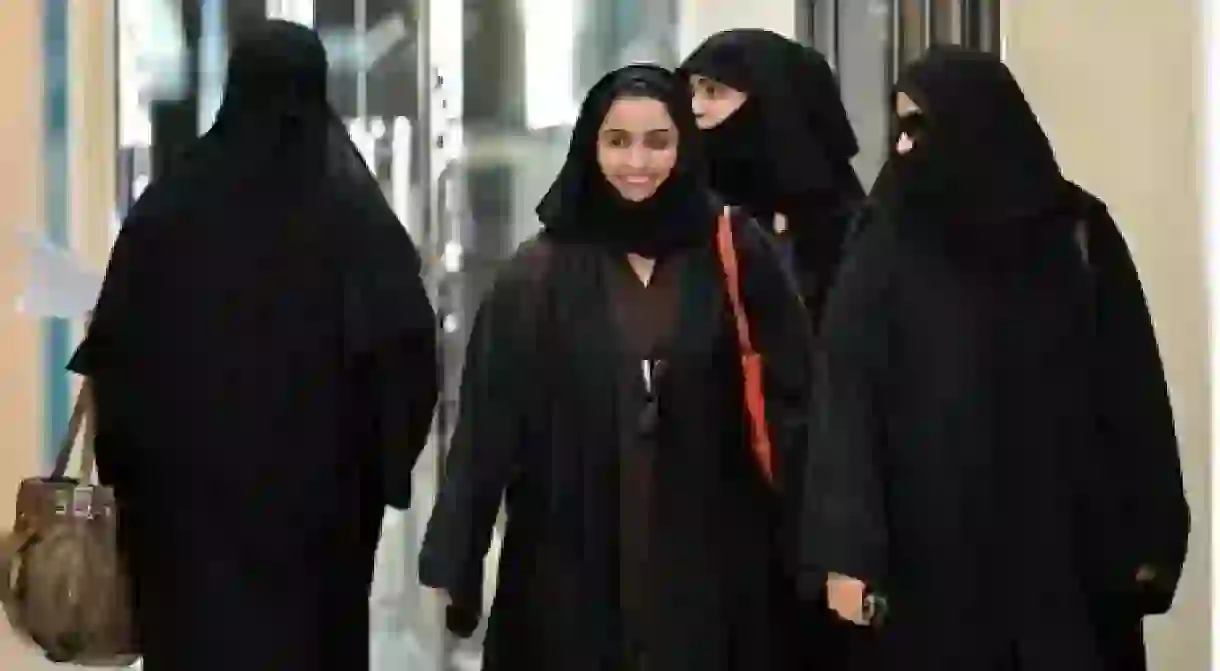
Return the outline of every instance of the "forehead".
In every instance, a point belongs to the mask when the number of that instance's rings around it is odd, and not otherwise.
[[[900,116],[921,112],[921,109],[907,93],[899,91],[896,96],[895,100],[896,110]]]
[[[603,120],[602,129],[615,129],[639,132],[644,131],[670,129],[674,127],[674,123],[664,103],[653,98],[631,96],[618,98],[610,106]]]

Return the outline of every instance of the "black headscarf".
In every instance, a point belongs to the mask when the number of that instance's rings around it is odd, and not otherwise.
[[[860,150],[841,98],[837,81],[826,59],[816,51],[770,31],[759,29],[734,29],[712,36],[690,55],[677,71],[683,78],[700,74],[749,95],[743,106],[717,127],[704,131],[711,170],[711,187],[734,204],[745,206],[758,216],[808,210],[812,199],[834,208],[845,198],[855,202],[863,192],[849,160]]]
[[[1017,250],[1024,242],[1032,242],[1047,222],[1058,222],[1058,215],[1074,206],[1073,188],[1061,175],[1051,144],[1013,76],[997,56],[949,46],[937,46],[903,72],[895,89],[906,94],[921,108],[923,119],[913,148],[908,154],[892,156],[885,188],[874,195],[912,216],[944,225],[952,240],[968,242],[974,251]]]
[[[138,280],[153,258],[174,257],[176,269],[199,268],[197,282],[208,284],[210,274],[224,278],[224,285],[256,285],[273,270],[255,263],[227,265],[215,255],[220,244],[255,247],[275,239],[316,251],[334,266],[316,271],[341,273],[346,294],[343,300],[346,345],[356,355],[379,342],[420,328],[420,321],[434,319],[427,297],[420,292],[421,257],[327,100],[328,61],[318,34],[298,24],[270,19],[255,26],[236,43],[230,57],[226,87],[216,123],[167,174],[157,177],[130,210],[115,246],[102,293],[87,338],[71,364],[74,371],[94,374],[146,320],[158,317],[137,306],[174,302],[170,280],[162,285]],[[242,272],[256,275],[243,281]]]
[[[573,130],[567,158],[557,178],[536,209],[547,235],[555,241],[593,244],[657,259],[677,250],[706,243],[714,232],[715,212],[706,183],[699,133],[690,103],[689,86],[670,71],[655,65],[633,65],[608,73],[588,92]],[[671,175],[651,198],[639,203],[623,198],[604,177],[597,162],[597,139],[602,124],[613,102],[623,97],[650,98],[664,104],[678,132],[678,159]]]

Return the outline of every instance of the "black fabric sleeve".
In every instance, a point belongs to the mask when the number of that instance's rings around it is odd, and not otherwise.
[[[533,350],[530,323],[538,318],[534,307],[539,289],[521,278],[522,259],[517,258],[505,269],[477,311],[466,353],[460,389],[458,419],[444,464],[444,478],[425,536],[419,560],[420,581],[426,586],[446,590],[451,600],[448,621],[462,630],[477,622],[482,610],[481,600],[485,558],[504,493],[517,465],[516,458],[525,430],[526,413],[522,390],[527,389]],[[467,636],[469,631],[454,631]]]
[[[1088,248],[1094,279],[1096,341],[1094,349],[1100,447],[1113,474],[1110,486],[1116,489],[1104,493],[1122,500],[1125,519],[1122,532],[1135,545],[1129,555],[1134,565],[1121,568],[1132,582],[1140,565],[1151,565],[1158,577],[1140,590],[1141,609],[1148,614],[1168,611],[1185,561],[1191,516],[1185,496],[1173,411],[1154,329],[1138,273],[1128,247],[1117,227],[1102,206],[1089,219]]]
[[[411,505],[412,473],[419,456],[427,444],[438,397],[440,372],[437,348],[437,333],[431,321],[387,344],[373,358],[373,373],[376,385],[379,439],[384,451],[385,484],[387,505],[403,511]]]
[[[883,413],[880,380],[885,370],[889,326],[886,306],[888,268],[884,231],[875,227],[864,233],[846,262],[829,297],[825,319],[819,339],[815,388],[816,403],[815,428],[811,433],[800,533],[800,583],[802,591],[809,596],[821,592],[827,571],[857,578],[875,587],[885,578],[887,560],[887,525],[881,467]]]
[[[122,446],[126,443],[123,437],[139,420],[139,413],[124,401],[130,395],[125,392],[126,376],[121,373],[125,360],[133,350],[133,344],[123,337],[123,325],[141,305],[140,293],[142,285],[150,275],[145,263],[147,256],[156,254],[156,249],[144,249],[150,233],[140,224],[142,206],[138,204],[123,224],[112,248],[98,301],[89,317],[89,323],[84,339],[68,361],[67,370],[92,380],[94,400],[94,415],[91,419],[95,428],[94,446],[98,478],[102,484],[126,489],[136,476]]]
[[[142,262],[144,254],[140,248],[148,237],[148,231],[143,230],[133,215],[125,221],[112,248],[98,301],[90,317],[90,322],[84,340],[67,363],[67,370],[83,376],[94,377],[107,367],[114,365],[122,350],[129,347],[121,338],[121,326],[140,305],[139,292],[142,284],[141,277],[146,275]],[[148,250],[146,254],[153,254],[156,250]]]

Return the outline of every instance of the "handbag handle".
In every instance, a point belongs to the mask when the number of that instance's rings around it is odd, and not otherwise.
[[[52,480],[62,480],[66,475],[77,440],[84,434],[80,460],[77,473],[77,478],[81,484],[92,483],[95,461],[95,449],[94,440],[96,435],[95,404],[93,384],[91,379],[85,377],[76,398],[65,435],[60,444],[50,478]]]
[[[773,449],[766,417],[762,362],[761,357],[755,350],[751,337],[749,321],[741,295],[740,272],[736,247],[733,236],[730,208],[724,207],[717,224],[717,251],[726,282],[726,288],[733,315],[741,357],[744,398],[749,425],[752,451],[759,466],[768,482],[774,485]]]

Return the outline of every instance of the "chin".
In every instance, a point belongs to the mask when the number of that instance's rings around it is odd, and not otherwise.
[[[628,201],[637,202],[641,202],[649,199],[656,193],[657,189],[655,188],[642,189],[636,188],[626,188],[618,187],[616,189],[621,197]]]

